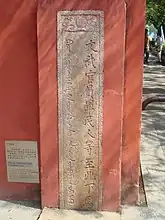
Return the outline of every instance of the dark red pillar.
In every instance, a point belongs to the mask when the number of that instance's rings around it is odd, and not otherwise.
[[[124,107],[123,130],[123,139],[122,162],[122,168],[121,172],[122,178],[122,199],[123,203],[134,204],[138,201],[139,185],[139,177],[140,155],[140,146],[141,126],[142,94],[143,72],[143,53],[144,35],[145,13],[145,0],[133,1],[135,0],[127,0],[126,3],[127,19],[126,26],[126,48],[124,84]]]

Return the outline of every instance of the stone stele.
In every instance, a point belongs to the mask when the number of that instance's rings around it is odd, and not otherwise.
[[[59,11],[57,20],[58,24],[58,93],[59,129],[59,153],[60,197],[60,208],[68,209],[91,210],[98,210],[100,206],[102,198],[101,167],[102,137],[102,109],[103,77],[104,47],[104,11],[94,11],[86,10],[84,11]]]

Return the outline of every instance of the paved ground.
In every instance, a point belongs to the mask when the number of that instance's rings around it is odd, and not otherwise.
[[[142,132],[141,155],[141,163],[144,183],[148,207],[128,207],[123,209],[123,213],[122,220],[165,220],[165,157],[165,103],[156,103],[148,106],[146,110],[142,114]],[[144,65],[144,74],[143,97],[144,99],[151,96],[156,95],[165,95],[165,67],[162,66],[155,63],[157,60],[153,57],[151,57],[150,65]]]
[[[36,220],[39,218],[41,211],[39,207],[36,203],[30,202],[14,202],[0,201],[0,220]]]
[[[148,207],[124,207],[122,211],[122,216],[116,213],[98,212],[93,213],[70,211],[66,211],[52,210],[45,208],[42,213],[39,207],[39,204],[34,204],[30,202],[12,202],[0,201],[0,220],[61,220],[97,220],[95,219],[105,220],[165,220],[165,150],[165,104],[152,104],[143,112],[142,129],[141,159],[142,169],[147,200]],[[144,82],[144,98],[152,95],[161,94],[165,94],[165,68],[152,62],[152,63],[145,67]]]

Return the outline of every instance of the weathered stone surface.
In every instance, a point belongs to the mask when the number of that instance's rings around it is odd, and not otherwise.
[[[102,186],[101,181],[101,161],[102,139],[102,104],[103,84],[104,40],[104,17],[102,11],[88,11],[62,11],[58,13],[58,93],[58,97],[59,103],[58,107],[59,115],[59,140],[60,192],[60,207],[68,209],[83,209],[96,210],[100,207]]]

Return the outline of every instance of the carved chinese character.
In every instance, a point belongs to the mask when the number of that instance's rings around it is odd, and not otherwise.
[[[84,124],[87,125],[89,124],[91,127],[95,127],[94,126],[93,118],[91,114],[90,114],[86,116],[85,115]]]
[[[94,140],[95,136],[91,130],[92,129],[88,129],[88,135],[92,138],[93,138]]]
[[[85,62],[85,66],[87,67],[91,66],[89,67],[96,68],[95,63],[95,59],[92,53],[88,55],[86,60],[83,62]]]
[[[91,30],[96,30],[97,26],[98,20],[97,16],[87,16],[88,25],[93,29]]]
[[[74,153],[75,149],[72,147],[70,147],[68,151],[68,158],[70,159],[70,163],[75,162],[75,157]]]
[[[85,171],[84,175],[84,179],[85,181],[96,180],[97,179],[96,174],[93,170],[88,170],[86,171]]]
[[[66,71],[65,77],[68,78],[70,77],[70,69],[69,69],[71,65],[71,60],[69,59],[65,59],[63,62],[63,64],[67,66],[68,69]]]
[[[93,147],[94,149],[95,145],[93,140],[86,140],[85,144],[87,145],[85,146]]]
[[[77,132],[77,130],[76,129],[72,129],[72,128],[68,130],[68,136],[72,136],[76,134]]]
[[[86,186],[84,187],[88,187],[88,194],[89,194],[94,190],[96,186],[95,183],[89,183],[84,185]]]
[[[72,50],[73,40],[69,39],[66,39],[66,45],[70,53],[71,51],[72,53]]]
[[[76,118],[71,112],[67,112],[66,116],[66,120],[72,120]]]
[[[92,154],[92,152],[93,148],[89,146],[87,146],[83,148],[86,149],[90,157]]]
[[[68,179],[73,177],[74,175],[74,171],[75,159],[70,159],[69,163],[68,164],[69,171],[70,175],[69,175]]]
[[[86,44],[88,50],[92,50],[94,52],[98,52],[95,48],[96,42],[92,40],[91,40],[87,43]]]
[[[75,192],[72,185],[69,185],[67,188],[69,192],[70,193],[74,193]]]
[[[68,100],[73,102],[74,101],[73,94],[69,93],[66,93],[66,96]]]
[[[93,97],[93,84],[88,84],[86,87],[86,92],[87,96],[91,96],[92,99]]]
[[[68,196],[68,203],[69,205],[73,205],[75,201],[74,196],[74,194],[73,196],[72,194]]]
[[[62,24],[64,30],[72,30],[74,27],[73,21],[73,17],[71,16],[65,16],[65,17]]]
[[[69,142],[69,146],[71,146],[75,147],[79,145],[77,141],[74,141],[70,140]]]
[[[68,111],[68,112],[72,112],[72,103],[71,102],[67,100],[65,104]]]
[[[76,23],[77,28],[82,29],[84,29],[87,25],[87,21],[85,17],[81,16],[76,16],[75,21],[75,25]]]
[[[85,105],[84,106],[84,110],[87,115],[89,114],[91,110],[94,110],[94,103],[93,96],[90,100],[86,101]]]
[[[91,70],[90,68],[89,72],[86,72],[85,74],[88,80],[88,84],[93,84],[94,80],[94,74],[96,74],[96,72]]]
[[[85,199],[85,203],[84,201],[85,205],[84,203],[85,207],[87,207],[89,209],[91,209],[92,208],[94,204],[93,200],[91,196],[87,196]]]
[[[92,167],[92,170],[95,166],[94,165],[94,161],[90,158],[86,158],[85,163],[85,168],[87,168],[91,169]]]

